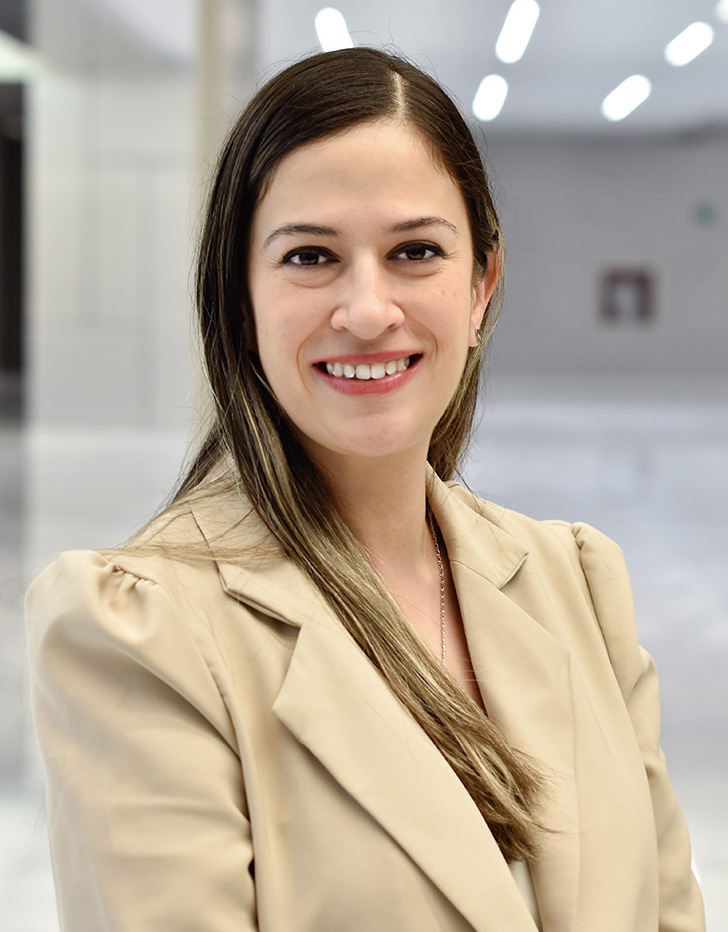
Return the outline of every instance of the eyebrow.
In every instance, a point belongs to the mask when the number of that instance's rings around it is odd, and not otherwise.
[[[322,237],[329,236],[334,237],[340,233],[334,228],[315,224],[303,223],[288,223],[276,228],[266,238],[263,244],[264,249],[277,238],[283,236],[304,234]],[[395,233],[410,232],[424,227],[437,226],[443,226],[458,234],[459,232],[456,226],[443,218],[435,216],[426,216],[396,223],[389,228],[389,232]]]
[[[281,226],[272,231],[266,238],[263,245],[265,249],[275,238],[287,235],[306,234],[316,236],[337,236],[337,231],[333,228],[313,224],[303,223],[289,223]]]
[[[457,227],[449,221],[437,216],[427,216],[405,221],[393,225],[390,229],[391,232],[410,232],[423,227],[434,226],[444,226],[457,234],[459,233]]]

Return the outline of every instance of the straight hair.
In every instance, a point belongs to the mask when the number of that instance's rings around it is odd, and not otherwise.
[[[467,210],[473,246],[474,275],[483,275],[498,255],[502,260],[503,240],[478,146],[455,104],[434,80],[401,56],[361,47],[310,56],[277,74],[254,95],[228,134],[211,188],[198,253],[196,300],[207,376],[214,401],[213,424],[176,493],[176,503],[206,492],[213,470],[221,464],[268,529],[284,556],[307,574],[346,629],[408,711],[445,757],[475,802],[507,861],[534,858],[543,831],[535,812],[544,781],[530,759],[509,746],[501,733],[418,637],[372,567],[362,547],[341,518],[327,482],[306,453],[293,426],[266,381],[260,363],[246,271],[251,225],[256,209],[283,158],[302,146],[334,136],[356,125],[382,120],[397,121],[420,135],[436,164],[458,185]],[[481,360],[500,308],[503,285],[499,282],[483,322],[481,342],[470,349],[458,388],[432,434],[428,457],[435,473],[445,481],[454,476],[471,431],[477,400]]]

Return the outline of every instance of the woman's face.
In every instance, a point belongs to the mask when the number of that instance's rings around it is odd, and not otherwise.
[[[338,456],[379,457],[410,451],[424,458],[434,428],[456,388],[498,275],[495,259],[485,277],[474,274],[473,252],[467,213],[459,188],[433,161],[420,135],[400,123],[380,120],[296,149],[281,162],[256,212],[252,228],[249,262],[249,285],[257,331],[259,355],[268,383],[296,428],[309,454],[320,464]]]

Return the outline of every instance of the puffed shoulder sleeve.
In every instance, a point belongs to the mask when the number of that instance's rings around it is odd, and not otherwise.
[[[92,551],[64,554],[34,582],[26,602],[33,712],[47,774],[47,816],[61,928],[65,932],[243,932],[256,929],[250,829],[235,731],[225,701],[225,672],[212,635],[189,619],[195,607],[151,580],[134,575]]]
[[[703,932],[705,924],[701,894],[691,869],[690,845],[687,828],[673,791],[660,745],[660,710],[657,672],[652,657],[638,644],[631,587],[622,551],[614,542],[588,525],[576,524],[572,529],[580,550],[580,557],[606,647],[641,749],[649,782],[657,832],[660,878],[660,915],[659,932]]]

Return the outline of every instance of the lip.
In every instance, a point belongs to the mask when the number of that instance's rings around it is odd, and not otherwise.
[[[422,355],[414,353],[405,353],[394,355],[390,353],[379,353],[377,354],[360,354],[344,356],[329,357],[313,366],[314,370],[320,378],[335,390],[343,394],[354,395],[380,395],[389,393],[398,389],[408,382],[416,373],[422,360]],[[332,362],[348,363],[353,365],[383,363],[404,356],[415,357],[406,370],[385,376],[380,379],[361,380],[354,378],[333,377],[321,367],[321,363]]]

